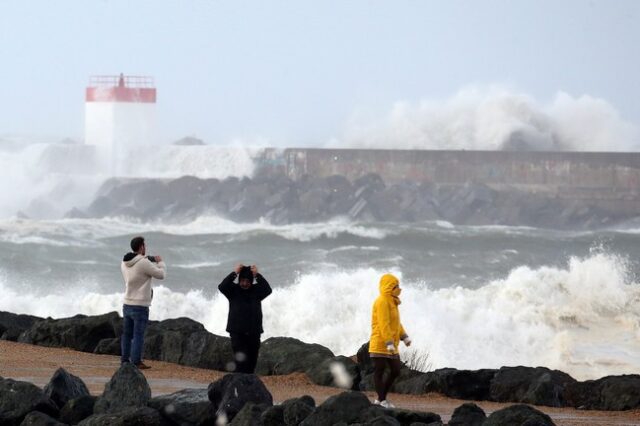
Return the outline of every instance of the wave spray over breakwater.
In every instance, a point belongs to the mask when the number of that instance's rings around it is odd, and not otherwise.
[[[569,151],[636,151],[640,149],[640,132],[636,126],[622,118],[616,109],[605,100],[587,95],[577,97],[559,91],[551,102],[541,103],[527,94],[499,86],[470,86],[443,100],[427,99],[416,101],[397,101],[383,117],[373,117],[360,113],[352,117],[342,138],[332,144],[338,147],[402,149]]]

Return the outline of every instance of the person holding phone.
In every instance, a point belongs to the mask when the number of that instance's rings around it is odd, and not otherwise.
[[[149,317],[149,308],[153,297],[152,282],[153,277],[162,281],[166,275],[166,266],[161,256],[147,256],[145,240],[141,235],[131,240],[130,245],[132,252],[126,253],[121,264],[121,270],[125,283],[125,291],[123,309],[123,333],[121,339],[121,363],[130,362],[140,369],[146,369],[151,368],[142,362],[142,356],[144,341],[144,335]]]

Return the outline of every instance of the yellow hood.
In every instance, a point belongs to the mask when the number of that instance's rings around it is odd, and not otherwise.
[[[398,295],[393,292],[394,287],[399,284],[398,278],[391,274],[386,274],[381,277],[379,285],[379,290],[381,295],[392,297],[399,302]]]

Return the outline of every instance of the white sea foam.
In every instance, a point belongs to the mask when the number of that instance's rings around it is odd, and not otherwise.
[[[28,216],[41,219],[61,217],[74,207],[83,207],[90,203],[101,184],[111,176],[101,169],[97,154],[91,146],[80,144],[31,143],[27,140],[17,143],[0,145],[0,175],[3,195],[0,199],[0,217],[11,217],[20,211]],[[118,165],[117,170],[124,171],[119,175],[127,177],[162,178],[175,178],[187,175],[203,178],[252,177],[255,164],[254,159],[264,148],[240,146],[186,146],[166,145],[162,146],[139,148],[123,157],[126,164]]]
[[[262,152],[263,148],[259,147],[247,147],[239,146],[235,147],[207,145],[191,146],[166,145],[152,148],[142,148],[138,151],[134,151],[131,156],[132,163],[125,165],[126,175],[136,177],[152,177],[175,178],[187,175],[202,178],[212,178],[223,179],[230,176],[243,177],[252,177],[255,164],[253,159]]]
[[[492,368],[508,365],[547,366],[565,371],[580,379],[635,372],[640,368],[640,285],[629,278],[625,262],[616,256],[600,253],[582,259],[572,258],[565,269],[545,267],[534,269],[519,267],[511,271],[506,278],[492,282],[478,289],[453,288],[433,290],[425,282],[403,282],[401,271],[394,271],[401,279],[403,290],[400,308],[403,323],[413,340],[412,348],[429,353],[433,367]],[[265,337],[283,335],[293,336],[305,341],[323,344],[339,354],[351,355],[369,338],[371,305],[377,294],[377,280],[384,271],[375,269],[335,270],[305,272],[289,286],[274,289],[274,294],[264,301]],[[0,284],[0,310],[58,317],[79,313],[96,314],[120,309],[122,293],[102,294],[86,292],[92,286],[84,284],[60,294],[39,295],[27,293],[3,280]],[[201,291],[177,292],[157,285],[151,313],[153,319],[187,316],[201,322],[213,333],[225,334],[227,301],[218,294],[207,298]]]
[[[20,219],[8,219],[0,220],[0,241],[4,241],[19,244],[34,243],[61,246],[69,245],[86,246],[95,245],[99,239],[124,235],[138,234],[144,232],[161,232],[173,235],[228,235],[231,240],[247,239],[262,234],[272,234],[288,240],[306,242],[323,238],[334,239],[341,235],[346,234],[369,239],[380,240],[400,231],[391,227],[384,227],[354,223],[341,219],[321,223],[307,224],[272,225],[263,221],[252,223],[238,223],[215,216],[202,216],[186,224],[140,223],[124,218],[42,220]]]
[[[395,103],[385,118],[356,116],[351,119],[344,136],[329,143],[333,146],[361,148],[497,150],[508,149],[589,151],[637,151],[640,147],[638,143],[639,132],[637,127],[623,119],[615,108],[605,100],[586,95],[575,97],[563,92],[558,92],[550,103],[541,103],[528,95],[506,87],[491,86],[464,88],[448,99],[440,100],[425,99],[418,102],[404,101]]]

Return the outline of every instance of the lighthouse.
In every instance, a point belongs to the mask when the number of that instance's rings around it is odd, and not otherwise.
[[[92,76],[86,89],[85,104],[85,143],[95,146],[99,161],[99,167],[102,172],[114,175],[122,175],[131,172],[131,167],[135,166],[135,162],[128,161],[132,152],[136,149],[153,145],[155,141],[155,120],[156,90],[152,77],[144,76],[126,76],[122,74],[118,76]]]

